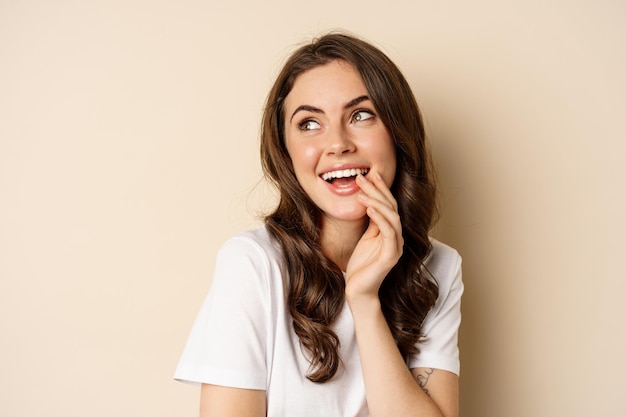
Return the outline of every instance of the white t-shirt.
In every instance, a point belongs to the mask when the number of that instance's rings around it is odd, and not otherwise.
[[[286,305],[284,286],[285,272],[281,248],[264,226],[243,233],[227,241],[218,253],[215,272],[210,291],[199,312],[173,378],[182,381],[261,390],[267,391],[267,417],[365,417],[369,417],[352,315],[346,303],[332,328],[340,339],[340,354],[342,366],[335,377],[326,383],[314,383],[306,379],[310,365],[302,350]],[[460,321],[460,301],[463,290],[461,278],[461,258],[455,250],[433,239],[433,251],[425,263],[439,284],[439,297],[424,321],[423,332],[427,339],[419,345],[421,353],[407,360],[408,368],[427,367],[459,373],[459,358],[457,338]]]

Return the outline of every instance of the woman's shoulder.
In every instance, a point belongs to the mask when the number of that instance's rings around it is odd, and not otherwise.
[[[442,262],[454,260],[460,260],[461,256],[456,249],[440,241],[433,237],[428,237],[432,245],[432,251],[426,261],[437,261]]]
[[[449,287],[455,284],[455,281],[461,282],[461,265],[462,259],[457,250],[446,244],[432,237],[430,239],[432,245],[432,249],[425,261],[425,265],[427,269],[436,281],[440,288],[445,287]]]
[[[219,250],[218,255],[218,260],[230,259],[239,262],[245,262],[245,260],[262,263],[262,264],[275,263],[279,262],[282,258],[280,247],[264,225],[256,228],[250,229],[239,233],[226,240]]]
[[[226,240],[220,250],[224,250],[225,248],[236,247],[246,248],[246,247],[259,249],[263,251],[273,251],[277,249],[278,245],[265,226],[260,226],[258,227],[240,232]]]

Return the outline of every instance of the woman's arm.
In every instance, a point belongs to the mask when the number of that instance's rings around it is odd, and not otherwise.
[[[351,256],[346,273],[346,298],[352,312],[366,391],[367,403],[372,417],[384,417],[389,416],[454,417],[458,416],[458,381],[456,375],[445,371],[420,368],[409,370],[395,342],[381,309],[378,291],[385,277],[401,256],[403,247],[402,228],[395,199],[382,179],[376,173],[371,181],[360,175],[357,180],[361,190],[361,201],[367,208],[370,224]]]
[[[266,417],[266,395],[265,391],[227,387],[207,384],[202,384],[200,403],[200,417]]]
[[[458,376],[451,372],[433,368],[414,368],[410,371],[426,394],[428,394],[438,407],[444,416],[458,416],[459,412],[459,401],[458,403],[459,391]]]
[[[399,351],[377,301],[355,300],[349,300],[355,323],[356,334],[366,391],[368,407],[372,417],[392,416],[451,417],[458,417],[458,378],[454,373],[430,368],[418,368],[409,370]]]

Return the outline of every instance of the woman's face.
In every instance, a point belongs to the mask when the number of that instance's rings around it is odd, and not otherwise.
[[[396,167],[395,145],[387,129],[378,116],[359,73],[349,64],[342,61],[334,61],[328,64],[311,69],[298,76],[284,103],[285,141],[297,179],[309,197],[322,211],[326,219],[365,221],[366,209],[356,200],[359,189],[355,180],[357,174],[362,173],[369,177],[376,172],[380,173],[389,188],[394,181]]]

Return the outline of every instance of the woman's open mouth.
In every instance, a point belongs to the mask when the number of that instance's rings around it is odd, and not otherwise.
[[[353,182],[357,175],[366,175],[370,170],[366,168],[353,168],[351,169],[345,169],[326,172],[321,175],[322,179],[331,184],[338,186],[349,183]]]

